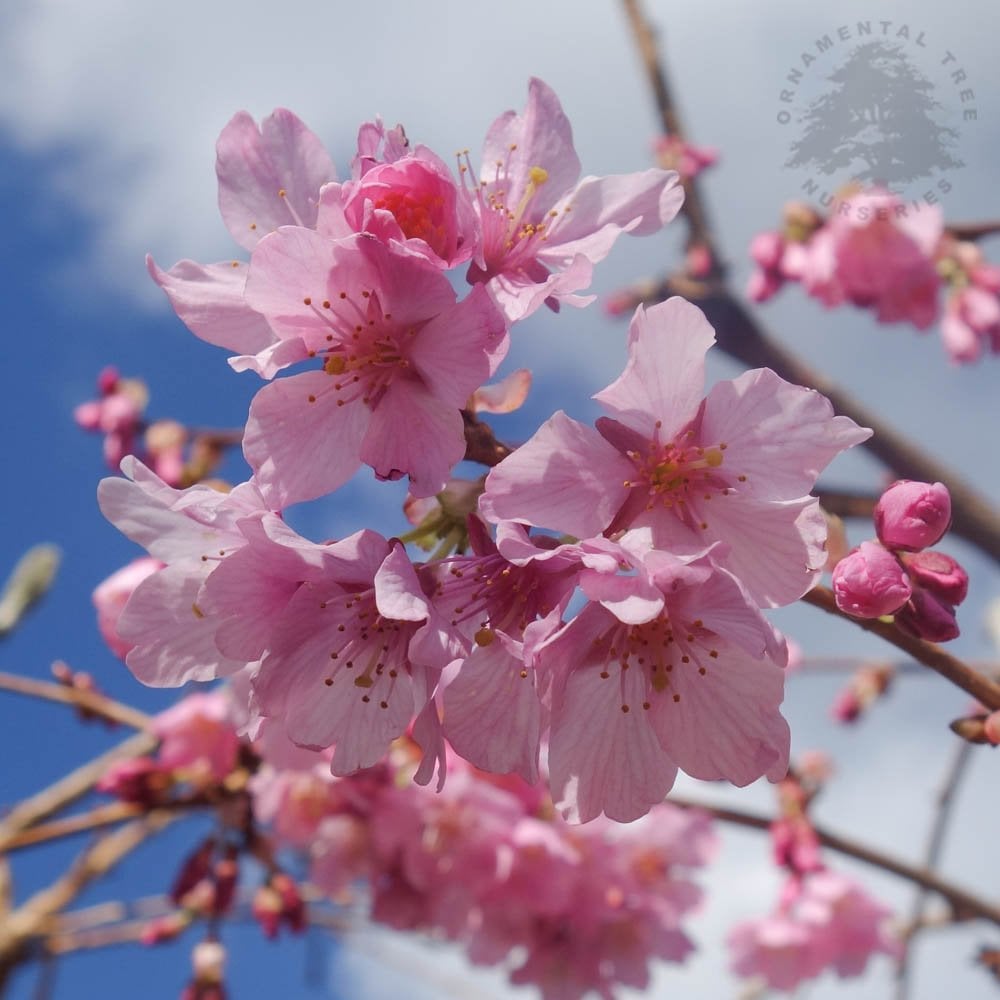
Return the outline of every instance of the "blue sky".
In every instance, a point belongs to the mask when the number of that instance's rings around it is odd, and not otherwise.
[[[57,586],[46,602],[3,647],[0,668],[43,678],[56,658],[93,673],[104,690],[151,711],[168,703],[170,694],[141,688],[98,640],[90,602],[92,587],[136,553],[100,516],[93,495],[102,470],[99,443],[73,426],[72,408],[93,395],[96,374],[105,363],[147,379],[153,415],[209,426],[238,426],[258,382],[230,372],[222,354],[186,333],[144,271],[143,255],[150,250],[164,267],[183,255],[210,262],[233,253],[215,208],[213,141],[222,125],[241,107],[261,117],[277,105],[293,108],[323,138],[343,172],[359,122],[378,113],[445,155],[466,145],[476,153],[487,125],[504,109],[522,107],[530,74],[554,86],[571,118],[585,174],[645,169],[656,121],[619,7],[521,0],[482,9],[448,0],[432,7],[389,0],[378,7],[310,2],[230,8],[181,0],[155,11],[123,0],[12,0],[0,13],[0,197],[8,209],[0,298],[5,307],[7,355],[0,404],[7,454],[0,573],[33,542],[57,542],[65,556]],[[787,143],[774,118],[785,72],[816,37],[860,18],[884,17],[885,5],[851,0],[831,12],[784,0],[755,4],[649,2],[650,13],[663,25],[674,81],[694,140],[722,148],[723,162],[706,181],[712,214],[739,283],[748,275],[744,249],[755,231],[773,227],[801,180],[783,167]],[[855,311],[826,312],[791,288],[760,313],[777,334],[995,497],[1000,496],[995,437],[999,414],[995,360],[961,370],[947,364],[936,334],[877,326]],[[864,839],[915,856],[949,738],[943,726],[966,702],[934,678],[913,680],[857,732],[836,731],[825,710],[840,681],[825,675],[790,681],[788,707],[796,749],[824,746],[842,761],[842,777],[821,805],[821,818],[838,829],[858,828]],[[959,0],[944,6],[909,0],[891,7],[896,21],[924,29],[930,55],[954,51],[977,94],[978,121],[961,132],[962,169],[944,206],[949,219],[995,218],[1000,99],[986,0]],[[623,326],[606,321],[596,306],[532,318],[516,336],[507,367],[532,366],[537,382],[529,408],[500,428],[502,436],[523,437],[557,406],[584,420],[595,414],[588,397],[619,373],[624,356]],[[62,710],[0,695],[5,766],[0,771],[0,801],[13,801],[98,751],[110,738],[100,727],[79,727]],[[687,995],[736,995],[718,950],[725,926],[757,911],[774,884],[762,839],[735,835],[709,884],[725,887],[698,922],[704,950],[687,972],[670,971],[665,980]],[[93,997],[125,998],[150,981],[172,996],[186,977],[186,946],[177,954],[116,952],[116,982],[107,982],[111,955],[67,960],[54,994],[58,1000]],[[995,757],[979,753],[963,795],[945,871],[986,893],[998,888],[984,845],[996,842],[996,806],[983,818],[975,807],[995,785]],[[388,532],[398,530],[395,493],[363,473],[341,496],[298,513],[298,527],[315,538],[341,535],[367,524]],[[306,995],[303,944],[278,954],[245,930],[234,935],[233,996]],[[968,967],[970,952],[990,935],[972,930],[946,934],[921,949],[915,999],[932,1000],[947,986],[972,1000],[989,992],[984,974]],[[673,234],[622,242],[598,273],[596,290],[605,292],[675,262],[678,226]],[[887,650],[809,609],[794,610],[781,621],[812,655],[885,655]],[[967,561],[975,580],[955,652],[978,660],[992,654],[980,617],[998,588],[995,569],[957,542],[948,549]],[[157,891],[197,834],[177,831],[168,851],[149,853],[86,898]],[[379,962],[346,956],[337,975],[363,977],[346,995],[385,996],[405,983],[376,973]],[[836,464],[827,482],[870,488],[879,483],[876,465],[854,456]],[[26,858],[17,885],[37,885],[66,855],[51,850]],[[757,786],[739,793],[701,787],[696,794],[767,809],[770,789]],[[905,906],[909,892],[893,880],[872,882],[891,902]],[[862,994],[829,980],[809,992],[813,999]],[[887,963],[881,964],[865,995],[886,996]],[[711,377],[732,376],[737,368],[718,358]],[[22,978],[14,995],[30,996],[30,981]]]

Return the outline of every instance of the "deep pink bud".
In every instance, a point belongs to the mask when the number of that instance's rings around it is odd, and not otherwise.
[[[895,621],[897,625],[913,635],[925,640],[938,643],[957,638],[960,633],[956,619],[954,607],[942,600],[930,591],[918,587],[913,590],[911,598],[896,614]]]
[[[175,879],[169,895],[172,902],[176,904],[180,903],[184,896],[208,875],[215,849],[215,843],[213,838],[208,838],[185,859]]]
[[[760,267],[766,270],[776,270],[779,266],[784,250],[785,240],[779,232],[767,231],[757,234],[752,240],[750,246],[750,256]]]
[[[905,553],[901,557],[913,583],[930,591],[947,603],[954,605],[962,603],[967,595],[969,579],[967,573],[955,559],[941,552],[929,550],[916,553]]]
[[[846,613],[863,618],[875,618],[895,612],[905,604],[911,595],[911,587],[905,571],[894,555],[875,542],[865,542],[838,563],[832,574],[833,588],[838,608]]]
[[[983,723],[983,731],[986,738],[991,744],[996,745],[1000,744],[1000,711],[995,711],[986,717]]]
[[[902,480],[893,484],[883,493],[874,510],[875,527],[880,540],[887,548],[911,551],[917,551],[930,547],[941,539],[948,527],[951,519],[951,501],[947,488],[941,483],[930,483]]]

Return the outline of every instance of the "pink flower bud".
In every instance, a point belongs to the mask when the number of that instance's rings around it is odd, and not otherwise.
[[[960,633],[956,619],[954,607],[942,600],[930,591],[918,587],[914,589],[910,601],[896,614],[895,621],[898,626],[911,634],[928,641],[939,643],[956,638]]]
[[[901,557],[913,583],[933,593],[947,603],[954,605],[962,603],[967,595],[969,579],[964,569],[951,557],[941,552],[929,550],[916,553],[905,553]]]
[[[875,542],[865,542],[837,564],[832,575],[833,587],[838,608],[846,613],[863,618],[875,618],[895,612],[905,604],[911,595],[911,587],[903,567],[893,555]]]
[[[951,519],[951,502],[947,488],[941,483],[932,484],[902,480],[893,484],[885,491],[875,507],[874,520],[879,539],[887,548],[914,551],[925,549],[939,541],[947,529]]]
[[[760,267],[766,270],[775,270],[779,267],[784,250],[785,240],[780,233],[772,231],[758,233],[752,240],[750,246],[750,256]]]
[[[983,723],[983,731],[986,738],[991,744],[996,745],[1000,744],[1000,711],[995,711],[986,717]]]

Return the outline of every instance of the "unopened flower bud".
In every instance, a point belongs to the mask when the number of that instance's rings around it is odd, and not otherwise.
[[[947,529],[951,519],[951,501],[947,488],[942,484],[902,480],[893,484],[883,493],[874,510],[875,527],[880,540],[887,548],[909,551],[917,551],[930,547],[940,540]]]
[[[170,898],[176,905],[200,882],[208,875],[210,868],[215,848],[214,839],[208,838],[194,851],[190,853],[184,861],[175,880],[170,892]]]
[[[913,583],[933,593],[947,603],[954,605],[962,603],[967,595],[969,580],[967,573],[955,559],[939,551],[929,550],[921,552],[901,554],[901,558]]]
[[[943,601],[932,592],[919,587],[914,589],[910,600],[896,614],[895,621],[898,626],[911,634],[927,641],[938,643],[955,639],[960,634],[953,605]]]
[[[986,738],[992,745],[1000,745],[1000,711],[995,711],[986,717],[983,723],[983,731]]]
[[[874,542],[865,542],[837,564],[832,575],[833,588],[838,608],[846,613],[863,618],[875,618],[896,612],[910,599],[912,590],[905,571],[897,559],[883,547]]]
[[[277,936],[284,905],[280,894],[268,884],[260,887],[254,895],[251,907],[253,917],[257,921],[266,937],[272,939]]]

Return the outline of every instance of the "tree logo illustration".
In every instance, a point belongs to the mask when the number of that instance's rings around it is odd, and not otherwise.
[[[878,184],[889,187],[912,182],[946,170],[965,166],[952,152],[960,134],[941,122],[943,107],[933,96],[933,84],[912,64],[901,47],[884,41],[874,40],[854,47],[840,66],[826,78],[831,85],[805,108],[798,120],[804,126],[798,139],[791,144],[786,167],[811,167],[828,176],[838,174],[864,184]]]

